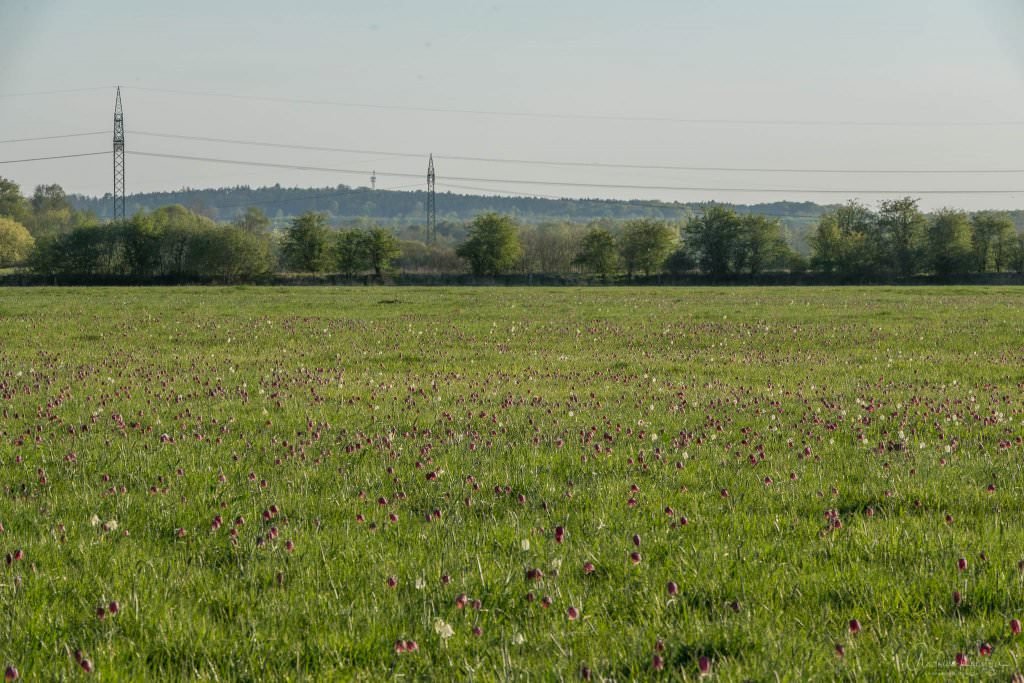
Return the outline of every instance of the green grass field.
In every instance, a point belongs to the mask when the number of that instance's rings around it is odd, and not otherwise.
[[[154,289],[0,289],[0,571],[0,666],[15,666],[24,680],[95,679],[322,680],[571,680],[698,679],[702,657],[715,680],[945,679],[965,676],[1006,680],[1024,668],[1024,636],[1013,635],[1010,621],[1024,616],[1024,289],[973,288],[841,289],[620,289],[152,288]]]

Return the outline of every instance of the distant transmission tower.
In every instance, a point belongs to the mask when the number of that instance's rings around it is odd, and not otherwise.
[[[376,185],[376,181],[377,179],[375,170],[373,170],[372,173],[370,180],[371,180],[371,189],[375,191]]]
[[[113,194],[114,208],[113,216],[115,221],[125,220],[125,145],[124,120],[119,85],[117,91],[114,115],[113,148],[114,186]]]
[[[436,240],[436,216],[435,187],[436,181],[434,164],[432,154],[429,158],[427,176],[427,243],[434,243]]]

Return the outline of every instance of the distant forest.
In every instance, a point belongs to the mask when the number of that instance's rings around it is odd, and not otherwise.
[[[395,228],[413,228],[425,222],[426,191],[372,190],[368,188],[332,187],[290,188],[275,186],[254,188],[247,186],[212,189],[189,189],[131,195],[126,198],[126,211],[129,216],[141,211],[150,212],[164,206],[179,205],[220,223],[239,220],[251,206],[263,210],[276,228],[284,228],[291,219],[307,212],[324,213],[331,223],[343,225],[365,221]],[[518,221],[529,224],[564,221],[586,223],[602,220],[621,220],[648,218],[685,222],[700,214],[706,203],[674,203],[642,200],[558,199],[469,195],[444,192],[437,195],[438,236],[441,240],[458,241],[464,236],[464,224],[478,215],[491,212],[512,216]],[[808,202],[776,202],[754,205],[724,204],[741,214],[758,214],[780,219],[786,240],[799,252],[810,253],[807,238],[820,216],[831,208]],[[93,214],[102,220],[112,219],[112,198],[67,195],[73,208]],[[401,231],[414,237],[415,229]]]

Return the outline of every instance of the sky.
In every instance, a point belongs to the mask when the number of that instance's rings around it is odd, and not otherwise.
[[[438,191],[750,203],[782,200],[833,203],[856,199],[872,204],[894,192],[919,197],[924,208],[1024,208],[1024,13],[1021,0],[669,0],[366,1],[179,0],[173,3],[108,0],[0,0],[0,162],[98,152],[105,155],[0,164],[0,175],[18,182],[26,194],[39,183],[59,183],[68,191],[101,196],[112,188],[111,138],[114,86],[121,85],[125,116],[128,193],[237,185],[368,186],[375,170],[378,188],[423,188],[428,154],[436,156]],[[326,151],[161,137],[152,133],[349,150]],[[271,167],[149,156],[153,153],[280,165]],[[8,140],[79,133],[96,135],[18,142]]]

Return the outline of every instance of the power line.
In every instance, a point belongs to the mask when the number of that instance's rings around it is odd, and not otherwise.
[[[1024,189],[960,189],[954,190],[908,189],[893,190],[883,189],[827,189],[805,188],[700,187],[632,184],[624,183],[594,183],[571,181],[538,180],[448,176],[450,180],[461,181],[521,185],[630,190],[744,193],[774,193],[840,195],[876,194],[893,195],[995,195],[1024,194]],[[128,151],[132,155],[238,165],[345,174],[366,175],[366,169],[346,169],[326,167],[240,160],[138,151]],[[379,175],[403,178],[417,178],[418,174],[395,172],[386,172]]]
[[[1024,120],[990,121],[918,121],[766,119],[694,118],[675,117],[556,113],[432,107],[354,102],[332,100],[279,97],[134,86],[135,90],[160,93],[278,103],[333,106],[339,107],[433,113],[443,113],[541,119],[612,121],[625,122],[651,122],[696,125],[749,126],[826,126],[849,127],[1009,127],[1024,126]]]
[[[187,155],[160,153],[131,150],[127,154],[139,156],[207,162],[235,165],[264,167],[294,170],[325,172],[341,174],[356,174],[362,176],[366,175],[367,170],[343,169],[315,166],[288,164],[269,162],[259,162]],[[422,177],[418,174],[404,173],[384,173],[378,174],[396,177],[415,178]]]
[[[88,92],[102,90],[109,90],[111,86],[99,86],[93,87],[43,91],[26,92],[16,93],[0,93],[0,98],[9,98],[18,97],[37,96],[66,94],[73,93]]]
[[[100,152],[96,152],[73,154],[31,158],[8,160],[0,160],[0,164],[10,164],[62,159],[102,155],[109,154],[109,151],[104,151]]]
[[[964,175],[983,174],[1024,174],[1024,169],[867,169],[760,167],[700,166],[545,160],[537,160],[458,155],[436,155],[439,160],[565,167],[706,172],[736,172],[802,174],[861,174],[865,175],[886,174],[901,175],[960,174]],[[132,131],[133,135],[273,148],[410,158],[422,158],[423,153],[374,150],[294,144],[225,138],[138,131]]]
[[[208,142],[276,148],[312,151],[332,152],[371,155],[400,157],[407,158],[422,158],[425,154],[419,153],[414,153],[356,149],[307,145],[299,145],[270,142],[201,136],[196,136],[151,132],[133,130],[131,134],[151,137]]]
[[[0,140],[0,144],[14,143],[60,139],[91,136],[100,135],[105,135],[109,134],[109,131],[98,131],[94,132],[90,132],[36,137]]]

